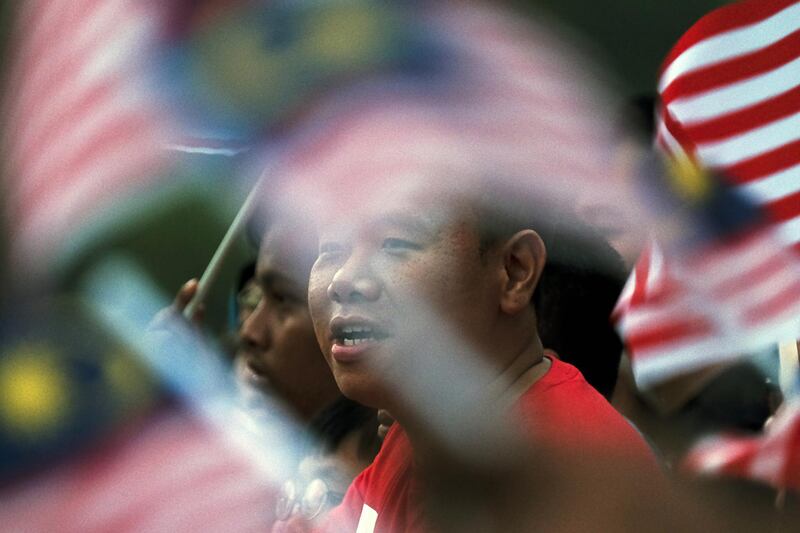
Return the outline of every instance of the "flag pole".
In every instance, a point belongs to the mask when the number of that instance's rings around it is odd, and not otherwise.
[[[228,256],[233,248],[236,239],[241,233],[254,211],[264,178],[264,173],[258,179],[239,210],[212,257],[201,277],[195,295],[182,312],[184,317],[191,320],[201,303],[205,300],[211,287],[218,277],[224,261]]]
[[[784,395],[787,396],[791,394],[796,384],[797,374],[800,369],[800,357],[798,353],[798,342],[794,340],[779,343],[779,385]]]

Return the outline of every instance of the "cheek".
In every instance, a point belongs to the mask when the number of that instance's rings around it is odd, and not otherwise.
[[[313,269],[310,277],[308,297],[308,304],[310,316],[310,324],[316,335],[318,345],[324,346],[329,318],[329,308],[330,302],[328,298],[327,290],[330,283],[328,277],[324,271],[320,269]]]
[[[306,312],[301,315],[289,317],[280,327],[280,339],[282,347],[280,356],[284,359],[283,364],[287,366],[301,367],[316,363],[323,357],[316,339],[312,322],[310,317]]]
[[[451,304],[464,299],[469,299],[479,288],[475,282],[477,273],[474,265],[478,260],[470,254],[470,250],[465,248],[449,246],[443,246],[433,250],[427,255],[409,263],[402,275],[398,276],[399,281],[419,296],[431,301],[438,306]]]

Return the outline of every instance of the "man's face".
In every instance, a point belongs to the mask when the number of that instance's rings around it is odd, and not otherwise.
[[[307,304],[307,278],[310,262],[297,255],[288,241],[292,237],[285,231],[273,228],[264,237],[256,268],[255,282],[262,295],[258,304],[241,327],[242,347],[239,353],[238,374],[250,384],[262,389],[273,392],[283,399],[303,418],[309,418],[335,398],[338,391],[317,344]]]
[[[419,186],[402,189],[381,197],[381,202],[362,201],[366,196],[347,196],[351,202],[323,225],[319,243],[319,255],[312,269],[309,287],[309,304],[317,338],[342,392],[356,401],[375,407],[390,405],[392,387],[402,387],[415,357],[424,357],[436,352],[419,339],[438,328],[439,323],[421,331],[417,319],[430,312],[451,332],[468,341],[485,341],[497,316],[497,278],[490,275],[490,268],[481,256],[475,216],[457,205],[442,192],[431,187]]]

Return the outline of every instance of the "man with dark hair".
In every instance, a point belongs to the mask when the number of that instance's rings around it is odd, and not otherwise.
[[[234,370],[245,412],[259,423],[268,424],[274,422],[272,408],[265,398],[283,403],[302,429],[291,444],[296,446],[297,473],[294,479],[288,480],[274,502],[265,502],[264,526],[270,527],[276,517],[284,519],[296,514],[301,517],[318,516],[337,504],[352,479],[372,461],[379,447],[376,412],[342,396],[319,350],[307,305],[308,275],[316,254],[309,249],[307,237],[302,234],[302,224],[282,214],[267,224],[251,224],[250,228],[261,232],[261,237],[252,240],[259,248],[257,263],[243,269],[238,285],[242,298],[237,307],[239,345],[234,358]],[[182,309],[195,293],[197,285],[193,279],[180,290],[170,315]],[[266,447],[277,443],[265,442]]]
[[[575,367],[545,355],[536,326],[536,311],[530,302],[545,266],[547,249],[538,233],[531,228],[503,226],[487,239],[475,195],[458,192],[471,190],[463,177],[457,182],[431,169],[434,175],[406,177],[401,186],[394,180],[354,184],[338,183],[328,208],[319,210],[319,255],[310,274],[309,303],[317,338],[343,394],[368,406],[387,408],[397,420],[375,462],[354,481],[342,505],[334,511],[325,527],[346,531],[398,531],[419,529],[425,523],[417,488],[437,462],[447,461],[440,437],[430,423],[440,405],[447,405],[451,397],[475,392],[488,403],[509,407],[517,422],[536,442],[578,455],[587,451],[625,458],[630,463],[652,468],[655,460],[641,437],[584,379]],[[467,353],[472,354],[482,370],[470,375]],[[439,316],[441,325],[430,319]]]

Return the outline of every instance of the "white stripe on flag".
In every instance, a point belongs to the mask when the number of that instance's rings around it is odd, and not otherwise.
[[[800,164],[796,165],[775,173],[741,185],[740,184],[739,189],[756,201],[760,203],[765,203],[778,200],[797,192],[800,190]]]
[[[723,167],[733,165],[800,139],[800,112],[773,122],[767,125],[726,139],[715,143],[705,143],[697,146],[697,153],[706,165],[713,167]]]
[[[800,57],[786,64],[763,74],[699,94],[683,98],[677,98],[668,104],[669,109],[677,119],[687,126],[747,108],[774,98],[796,87],[800,78]]]
[[[662,93],[677,77],[688,74],[695,70],[746,54],[763,48],[792,33],[800,28],[800,4],[795,4],[758,23],[720,34],[697,43],[682,53],[666,68],[660,79],[658,89]]]
[[[800,217],[797,217],[777,225],[776,229],[779,236],[786,242],[790,244],[800,243]]]

